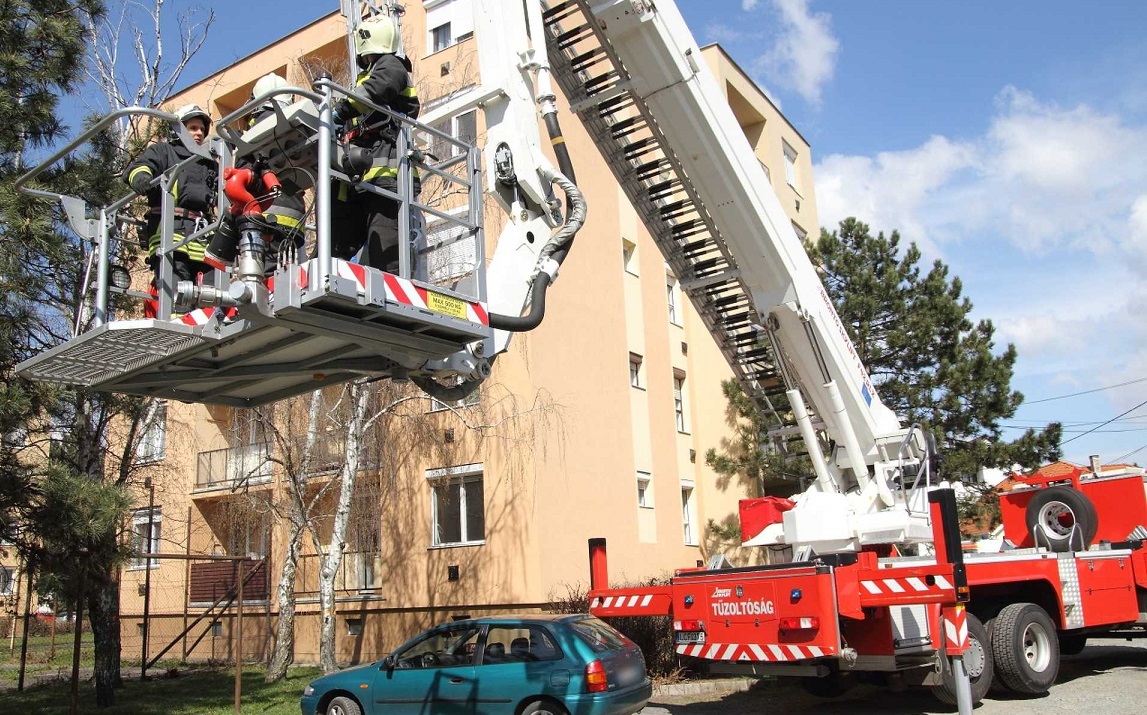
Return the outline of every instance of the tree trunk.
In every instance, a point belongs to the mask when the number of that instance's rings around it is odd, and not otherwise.
[[[120,585],[114,575],[88,591],[89,622],[93,632],[95,648],[94,673],[97,706],[101,708],[115,706],[115,689],[123,686],[120,668],[121,657],[120,620],[119,615]]]
[[[320,572],[320,601],[322,618],[320,637],[320,666],[326,674],[338,670],[335,655],[335,621],[334,582],[342,560],[348,521],[360,456],[362,434],[370,392],[369,387],[355,382],[349,389],[354,403],[354,411],[347,431],[339,497],[334,517],[330,542],[325,554]]]
[[[275,639],[275,645],[265,678],[265,682],[269,683],[281,680],[285,677],[288,667],[293,661],[295,613],[295,581],[303,534],[303,522],[293,516],[290,525],[284,562],[278,583],[277,596],[279,615]]]

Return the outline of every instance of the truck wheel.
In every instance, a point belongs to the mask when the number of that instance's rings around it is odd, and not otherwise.
[[[1029,603],[1017,603],[1006,606],[993,621],[990,637],[997,677],[1009,689],[1017,693],[1028,695],[1039,695],[1047,692],[1057,678],[1060,660],[1059,641],[1054,624],[1046,612],[1039,606]]]
[[[1076,655],[1082,652],[1086,645],[1088,636],[1079,634],[1061,634],[1059,637],[1059,649],[1061,655]]]
[[[971,614],[966,614],[969,637],[969,646],[964,655],[964,663],[971,682],[972,703],[980,703],[988,692],[993,682],[995,669],[992,651],[987,630],[978,618]],[[933,687],[933,693],[941,701],[948,704],[957,704],[956,686],[949,659],[941,654],[942,681]]]
[[[1029,501],[1025,516],[1026,525],[1036,545],[1048,545],[1053,552],[1067,552],[1075,549],[1086,549],[1094,540],[1098,526],[1098,515],[1093,503],[1085,494],[1069,486],[1056,486],[1041,490]]]

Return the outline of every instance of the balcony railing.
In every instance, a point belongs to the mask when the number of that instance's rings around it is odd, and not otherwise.
[[[266,482],[271,479],[273,464],[270,459],[270,443],[259,443],[233,448],[199,452],[198,459],[195,489],[239,488],[247,485]]]
[[[376,552],[349,552],[344,554],[334,584],[336,598],[351,598],[377,595],[381,593],[382,575],[380,554]],[[322,567],[321,558],[313,554],[304,554],[299,561],[295,595],[302,600],[317,599],[319,591],[319,573]]]
[[[236,590],[236,576],[239,570],[233,561],[211,561],[209,562],[193,562],[190,567],[189,599],[192,604],[205,604],[214,603],[220,599],[234,597]],[[265,601],[269,598],[270,588],[266,560],[247,560],[239,563],[246,578],[243,588],[243,601]]]

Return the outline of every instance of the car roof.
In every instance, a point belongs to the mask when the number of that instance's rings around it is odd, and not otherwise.
[[[445,623],[441,626],[455,626],[469,624],[481,625],[485,624],[496,625],[516,623],[564,623],[578,621],[594,617],[590,614],[582,613],[575,614],[561,613],[534,613],[528,614],[493,616],[486,616]]]

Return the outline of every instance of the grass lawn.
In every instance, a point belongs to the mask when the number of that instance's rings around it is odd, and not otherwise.
[[[116,691],[116,707],[105,709],[96,709],[94,686],[90,683],[81,683],[79,697],[80,713],[108,715],[226,715],[233,713],[234,672],[232,668],[212,670],[203,669],[181,670],[179,677],[167,678],[159,670],[155,679],[144,682],[138,681],[138,670],[133,671],[124,667],[125,688]],[[304,687],[321,672],[316,668],[291,669],[286,680],[271,685],[263,684],[264,670],[256,666],[245,666],[242,688],[242,713],[254,715],[300,715],[298,701]],[[0,712],[11,713],[64,714],[68,712],[70,693],[67,681],[25,689],[22,693],[11,690],[0,693]]]

